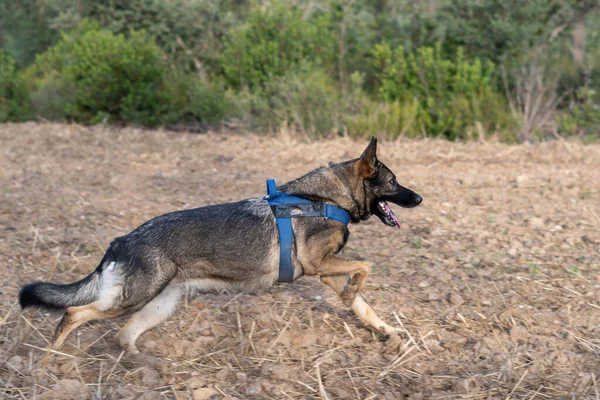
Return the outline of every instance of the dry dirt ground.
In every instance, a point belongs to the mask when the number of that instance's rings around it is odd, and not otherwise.
[[[73,282],[93,271],[111,240],[163,212],[264,195],[266,178],[275,177],[282,183],[330,161],[339,161],[359,155],[366,143],[340,139],[309,143],[288,137],[204,135],[31,123],[0,126],[0,398],[190,399],[476,399],[599,399],[600,375],[600,147],[560,141],[536,145],[510,146],[493,143],[457,144],[433,140],[380,142],[379,157],[397,173],[400,182],[424,196],[424,203],[414,210],[395,209],[404,226],[400,231],[385,226],[376,218],[352,227],[346,254],[376,262],[364,294],[383,319],[405,330],[400,337],[388,337],[366,330],[330,289],[312,277],[275,287],[267,294],[203,294],[183,299],[177,314],[139,339],[140,356],[123,355],[112,339],[126,319],[89,323],[71,336],[60,354],[45,351],[60,315],[20,311],[16,298],[21,285],[34,280]]]

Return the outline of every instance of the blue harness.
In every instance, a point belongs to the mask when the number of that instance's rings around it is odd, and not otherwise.
[[[292,217],[323,217],[341,222],[345,225],[349,224],[351,220],[349,212],[337,206],[331,204],[320,202],[314,202],[304,198],[288,195],[283,192],[278,192],[275,180],[269,179],[267,182],[267,196],[264,198],[271,207],[276,218],[279,233],[280,251],[279,282],[293,282],[294,272],[292,257],[293,238]]]

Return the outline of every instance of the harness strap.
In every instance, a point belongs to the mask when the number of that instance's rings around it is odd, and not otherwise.
[[[350,223],[351,217],[347,211],[337,206],[331,204],[319,202],[313,202],[307,199],[295,196],[291,196],[281,192],[277,192],[276,182],[272,179],[267,180],[267,196],[264,198],[271,207],[276,218],[279,233],[280,251],[279,282],[292,282],[294,277],[294,272],[292,256],[293,244],[293,238],[292,217],[316,217],[320,216],[341,222],[346,225]]]
[[[292,256],[293,244],[293,231],[291,218],[277,218],[277,223],[280,241],[280,249],[279,282],[292,282],[294,277],[294,272]]]

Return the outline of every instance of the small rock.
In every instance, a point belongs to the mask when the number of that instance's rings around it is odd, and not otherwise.
[[[162,397],[159,392],[149,391],[144,393],[139,397],[139,400],[162,400]]]
[[[187,383],[192,390],[194,390],[202,388],[208,385],[208,381],[205,377],[201,376],[196,376],[198,377],[193,377],[188,380]]]
[[[510,329],[510,337],[512,341],[521,341],[526,342],[529,337],[529,333],[525,327],[521,326],[517,326]]]
[[[211,400],[216,399],[219,394],[217,391],[211,388],[200,388],[202,389],[197,389],[193,391],[193,400]]]
[[[162,379],[157,371],[149,367],[144,367],[141,372],[142,372],[142,382],[145,386],[152,387],[156,387],[160,386],[164,383]]]
[[[438,301],[442,300],[443,296],[443,294],[439,291],[430,291],[428,295],[428,300],[431,301]]]
[[[8,360],[7,363],[18,370],[20,370],[23,366],[23,360],[21,356],[15,355]]]
[[[247,381],[247,374],[240,372],[239,372],[235,374],[237,382],[242,382],[242,383]]]
[[[262,390],[260,383],[256,382],[255,382],[248,385],[245,390],[245,394],[249,396],[251,395],[255,395],[259,394]]]
[[[228,163],[233,160],[233,157],[227,157],[223,155],[219,155],[215,157],[214,161],[217,163]]]
[[[456,293],[452,293],[450,297],[450,302],[455,305],[460,305],[464,303],[465,301],[460,294]]]
[[[427,281],[421,281],[418,285],[418,287],[423,288],[429,287],[432,285]]]
[[[434,339],[428,339],[424,341],[424,343],[429,350],[435,354],[435,353],[439,353],[444,351],[445,350],[441,345],[439,341]]]
[[[222,369],[215,375],[216,379],[222,382],[224,382],[226,381],[228,376],[229,376],[229,368],[225,367]]]
[[[545,224],[543,219],[542,218],[534,217],[530,220],[529,224],[531,228],[537,229],[541,229],[545,227]]]
[[[386,392],[385,392],[383,396],[385,400],[397,400],[398,398],[392,392],[388,391]]]
[[[508,255],[512,257],[517,257],[518,255],[518,250],[515,248],[510,248],[507,252]]]
[[[48,392],[43,394],[40,398],[49,400],[58,398],[66,400],[76,400],[84,398],[89,398],[90,395],[88,387],[86,385],[75,379],[64,379],[57,382],[53,387],[52,392]]]
[[[135,398],[135,392],[129,387],[124,385],[120,385],[112,388],[112,390],[108,393],[107,394],[107,398],[117,398],[122,399],[131,398]]]
[[[249,173],[245,171],[239,171],[236,175],[236,179],[241,180],[246,180],[250,178],[250,173]]]

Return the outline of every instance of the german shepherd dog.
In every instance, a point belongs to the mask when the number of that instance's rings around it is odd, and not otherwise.
[[[70,332],[88,321],[113,318],[134,313],[117,335],[116,341],[126,352],[137,353],[136,340],[142,333],[164,321],[172,314],[182,294],[191,289],[202,291],[218,289],[252,291],[269,288],[278,281],[279,259],[279,236],[275,217],[266,199],[252,198],[237,202],[168,213],[148,221],[130,233],[113,241],[95,271],[78,282],[67,284],[37,282],[24,286],[18,297],[22,308],[34,307],[65,312],[57,327],[52,346],[55,350],[61,348]],[[278,187],[278,191],[316,201],[334,204],[349,212],[354,223],[366,220],[374,213],[386,225],[399,228],[399,222],[387,202],[408,208],[418,206],[423,200],[418,194],[399,185],[393,172],[376,158],[377,141],[374,137],[360,158],[318,168],[299,178]],[[320,277],[321,281],[335,290],[365,325],[387,334],[394,334],[396,330],[381,320],[360,294],[370,269],[370,263],[346,258],[340,253],[348,239],[349,231],[342,222],[321,217],[293,218],[294,245],[292,252],[294,279],[303,275]]]

